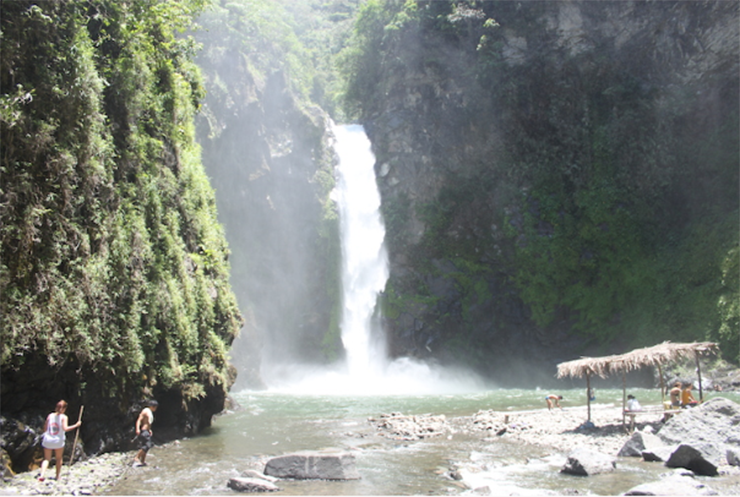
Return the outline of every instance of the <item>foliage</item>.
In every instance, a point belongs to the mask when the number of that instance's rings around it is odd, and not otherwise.
[[[2,21],[2,161],[0,177],[0,324],[3,370],[20,370],[30,356],[40,356],[54,369],[72,363],[98,376],[110,395],[141,396],[155,388],[179,389],[186,398],[203,396],[204,388],[228,389],[227,350],[242,323],[228,280],[228,251],[221,226],[216,221],[215,198],[200,161],[200,150],[194,139],[193,115],[203,94],[198,68],[192,63],[193,41],[181,35],[204,4],[199,0],[171,1],[140,0],[128,1],[38,1],[4,2]]]

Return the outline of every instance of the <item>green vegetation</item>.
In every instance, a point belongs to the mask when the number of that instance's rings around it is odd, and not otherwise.
[[[216,221],[215,198],[200,161],[200,151],[194,137],[194,116],[203,92],[198,69],[193,63],[194,43],[184,33],[204,4],[199,0],[170,1],[136,0],[128,2],[67,0],[42,2],[20,1],[2,3],[1,117],[3,150],[0,174],[0,328],[3,373],[20,370],[34,356],[53,369],[72,366],[104,386],[104,392],[124,402],[157,391],[178,390],[186,400],[202,398],[208,390],[225,392],[230,385],[227,351],[242,322],[229,282],[228,250],[221,226]]]

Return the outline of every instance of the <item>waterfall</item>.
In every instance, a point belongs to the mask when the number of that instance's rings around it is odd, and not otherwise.
[[[334,125],[332,129],[335,137],[334,149],[339,158],[337,184],[331,195],[339,210],[342,259],[343,312],[340,327],[346,359],[345,364],[322,367],[309,367],[291,363],[282,381],[273,380],[270,389],[296,393],[354,395],[446,393],[481,390],[481,385],[477,378],[464,371],[433,366],[410,358],[388,359],[385,350],[385,337],[375,324],[374,316],[379,294],[385,287],[388,277],[388,258],[384,245],[385,231],[380,210],[380,199],[374,171],[375,158],[372,153],[370,143],[361,125]]]
[[[380,197],[376,184],[374,169],[375,160],[370,143],[361,126],[357,125],[334,126],[333,132],[336,138],[335,150],[339,158],[337,185],[333,195],[339,210],[342,257],[343,312],[341,321],[342,339],[346,354],[349,377],[359,380],[376,377],[382,372],[385,360],[384,342],[379,330],[373,327],[373,315],[379,293],[384,289],[388,276],[388,262],[384,244],[385,230],[380,211]]]

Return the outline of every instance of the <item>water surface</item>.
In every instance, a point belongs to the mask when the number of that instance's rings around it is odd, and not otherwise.
[[[616,495],[640,483],[656,480],[667,471],[662,465],[625,458],[620,459],[617,473],[584,478],[559,474],[565,455],[493,438],[487,433],[455,433],[450,437],[439,437],[418,441],[400,441],[378,436],[368,418],[390,413],[444,415],[448,417],[467,416],[486,409],[505,411],[543,409],[546,390],[499,389],[477,393],[438,395],[305,395],[270,392],[241,392],[234,395],[242,406],[242,410],[215,418],[213,427],[201,436],[152,449],[146,468],[130,468],[124,478],[108,493],[136,495],[220,495],[233,493],[226,486],[227,481],[247,469],[263,470],[265,461],[270,457],[295,451],[334,448],[349,450],[355,454],[361,480],[342,482],[320,481],[279,481],[283,495],[434,495],[463,493],[471,490],[447,476],[452,468],[476,467],[480,472],[469,476],[474,486],[490,486],[498,494],[515,492],[521,495],[549,493],[559,494],[575,492],[600,495]],[[596,405],[621,404],[622,390],[597,390]],[[564,396],[563,407],[572,408],[585,405],[583,390],[558,391]],[[657,390],[631,389],[644,405],[660,402],[660,395]],[[740,394],[722,394],[737,402]],[[706,484],[715,487],[719,479],[710,479]]]

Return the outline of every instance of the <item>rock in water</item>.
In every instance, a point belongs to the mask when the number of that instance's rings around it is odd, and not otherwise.
[[[271,492],[281,490],[276,485],[268,481],[257,478],[252,478],[236,477],[230,479],[227,485],[230,488],[237,491],[246,492]]]
[[[359,474],[356,469],[354,455],[346,452],[323,451],[319,452],[313,451],[306,451],[272,458],[267,462],[264,473],[267,475],[282,478],[307,479],[344,480],[359,479]]]
[[[615,458],[602,453],[585,448],[575,449],[569,456],[566,463],[561,470],[561,472],[580,476],[586,476],[615,471],[616,465],[616,460]]]

